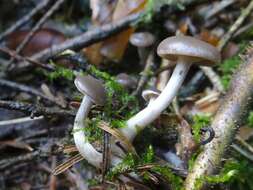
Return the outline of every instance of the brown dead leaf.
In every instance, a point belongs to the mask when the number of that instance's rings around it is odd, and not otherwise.
[[[103,58],[103,57],[100,53],[100,48],[101,50],[102,43],[96,43],[92,45],[87,48],[85,48],[84,47],[83,52],[87,58],[90,62],[91,63],[95,65],[99,65],[102,62]]]
[[[147,2],[147,0],[119,0],[116,4],[115,1],[110,2],[105,0],[101,1],[95,0],[91,0],[91,6],[93,13],[92,12],[93,25],[101,25],[107,23],[116,21],[121,19],[131,14],[136,13],[144,9]],[[127,47],[130,36],[134,31],[134,28],[129,28],[124,31],[107,39],[103,42],[98,43],[91,46],[87,48],[85,48],[84,53],[87,57],[89,61],[93,64],[97,65],[101,63],[104,57],[110,60],[119,61],[122,57]]]
[[[128,44],[129,39],[131,35],[134,31],[134,28],[130,27],[132,28],[127,29],[116,35],[106,40],[105,41],[102,46],[101,53],[104,56],[111,60],[118,61],[122,58],[123,55]],[[142,11],[145,7],[147,0],[119,0],[115,9],[114,13],[112,17],[112,21],[116,21],[121,19],[131,14],[136,13]]]

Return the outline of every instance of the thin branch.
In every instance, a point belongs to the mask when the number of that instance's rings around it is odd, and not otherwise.
[[[53,108],[44,107],[37,105],[12,101],[8,101],[0,100],[0,106],[1,108],[5,108],[11,110],[15,110],[23,112],[26,114],[32,115],[30,116],[33,117],[38,117],[42,115],[47,116],[75,116],[75,112],[71,110],[67,110],[51,107]]]
[[[15,24],[13,25],[1,34],[0,35],[0,41],[7,36],[26,23],[31,20],[32,17],[44,8],[45,8],[50,1],[51,0],[44,0],[42,1],[26,15],[19,20],[15,22]]]
[[[55,3],[46,13],[36,24],[32,29],[26,36],[22,42],[16,49],[16,53],[20,53],[22,50],[32,38],[34,35],[41,27],[46,21],[60,6],[64,1],[65,0],[59,0],[55,2]]]
[[[245,20],[252,12],[253,10],[253,0],[251,0],[248,6],[243,10],[242,11],[241,15],[238,18],[235,22],[230,28],[229,30],[224,36],[219,43],[218,47],[221,51],[224,48],[234,34]]]
[[[31,58],[41,61],[45,61],[49,59],[51,57],[67,49],[69,49],[78,50],[94,43],[102,40],[112,35],[121,31],[126,28],[131,24],[138,20],[141,16],[144,13],[136,13],[138,14],[133,14],[118,21],[117,22],[103,25],[103,26],[92,29],[80,35],[70,39],[58,45],[55,45],[40,52],[31,57]]]
[[[54,71],[55,69],[53,65],[45,64],[42,63],[35,60],[31,59],[27,57],[24,57],[16,53],[16,52],[5,47],[0,47],[0,51],[7,54],[12,57],[16,59],[21,61],[25,61],[40,67],[49,71]]]
[[[53,98],[49,96],[46,95],[38,90],[28,86],[18,83],[10,81],[4,79],[0,79],[0,86],[3,86],[11,88],[15,90],[21,91],[30,94],[41,97],[42,98],[58,105],[62,107],[66,107],[65,106],[64,104],[63,106],[61,101],[57,101],[57,99],[53,97]]]
[[[152,51],[148,56],[146,60],[146,63],[144,69],[141,74],[141,76],[138,82],[138,84],[136,90],[130,95],[135,96],[140,94],[138,93],[140,93],[147,82],[150,76],[151,70],[152,72],[152,68],[154,65],[154,52]]]
[[[200,66],[201,69],[211,82],[216,90],[221,93],[224,93],[225,90],[222,83],[221,84],[221,80],[218,74],[210,67],[204,66]]]

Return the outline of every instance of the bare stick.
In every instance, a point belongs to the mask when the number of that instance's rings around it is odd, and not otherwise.
[[[53,65],[45,64],[42,63],[35,60],[31,59],[30,58],[21,56],[14,51],[4,47],[0,47],[0,51],[3,52],[16,59],[22,61],[30,62],[30,63],[40,67],[47,70],[52,71],[55,69]]]
[[[26,36],[22,42],[16,49],[16,53],[20,53],[23,48],[24,48],[34,35],[41,27],[45,22],[59,7],[64,1],[65,0],[59,0],[55,2],[55,3],[47,12],[36,24],[32,29]]]
[[[230,28],[229,30],[224,36],[219,43],[218,47],[221,51],[223,49],[231,38],[241,25],[250,14],[251,12],[252,14],[253,8],[253,0],[251,0],[248,6],[243,10],[242,11],[241,15],[238,18],[235,22]]]
[[[206,20],[207,20],[214,16],[223,10],[227,7],[236,2],[236,0],[227,0],[223,1],[218,2],[220,3],[215,4],[213,8],[207,13],[206,13],[204,17],[205,19]]]
[[[136,90],[131,94],[132,96],[139,95],[139,94],[145,85],[149,78],[150,74],[151,71],[154,64],[154,52],[152,51],[148,56],[148,58],[146,60],[146,64],[144,69],[138,82],[138,84]]]
[[[3,86],[11,88],[15,90],[21,91],[30,94],[41,97],[42,98],[58,105],[62,107],[66,107],[65,106],[64,104],[63,106],[61,101],[57,101],[57,99],[53,97],[48,96],[38,90],[28,86],[18,83],[10,81],[4,79],[0,79],[0,86]]]
[[[0,35],[0,41],[14,31],[19,28],[26,23],[36,14],[44,8],[50,1],[51,0],[44,0],[42,1],[33,9],[26,15],[19,20],[15,22],[15,24],[13,25],[1,34]]]
[[[249,48],[245,62],[240,68],[238,72],[233,76],[233,78],[230,89],[222,102],[218,111],[212,123],[211,127],[214,129],[216,136],[210,143],[206,145],[202,153],[201,152],[195,162],[192,170],[187,177],[185,184],[185,190],[196,190],[195,184],[201,176],[211,174],[219,165],[224,154],[226,150],[229,146],[233,139],[237,128],[247,112],[249,111],[248,107],[252,99],[253,93],[252,89],[253,87],[253,47]]]
[[[30,117],[25,117],[12,119],[8,120],[0,121],[0,126],[10,125],[17,124],[18,124],[31,121],[40,120],[44,118],[43,116],[38,116],[40,117],[34,117],[33,119]]]
[[[0,100],[0,106],[1,108],[5,108],[11,110],[15,110],[23,112],[26,114],[32,115],[30,116],[33,117],[38,117],[42,115],[45,116],[75,116],[75,112],[71,111],[72,110],[67,110],[51,107],[50,108],[46,107],[42,107],[42,106],[25,103],[18,102],[12,101],[8,101]]]
[[[216,90],[221,93],[225,93],[223,92],[225,91],[222,83],[221,84],[221,80],[219,76],[211,67],[201,66],[200,67],[201,69],[205,74],[211,82]]]
[[[55,3],[47,12],[37,23],[32,29],[25,37],[21,44],[19,44],[19,45],[16,49],[16,53],[20,53],[23,49],[29,42],[35,34],[41,27],[45,22],[59,7],[64,1],[65,0],[59,0],[55,2]],[[9,61],[8,65],[10,66],[12,63],[14,59],[13,58]]]
[[[114,23],[106,24],[100,27],[95,28],[84,33],[80,35],[70,39],[58,45],[55,45],[40,52],[31,57],[37,60],[44,61],[48,60],[51,57],[67,49],[69,49],[78,50],[96,42],[100,41],[112,35],[121,31],[137,20],[143,14],[141,13],[136,13],[138,14],[133,14],[118,21]]]

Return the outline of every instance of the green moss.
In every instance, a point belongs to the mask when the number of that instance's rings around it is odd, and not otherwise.
[[[107,175],[108,179],[112,179],[121,174],[126,173],[127,173],[138,170],[137,169],[137,167],[147,164],[150,164],[154,162],[154,151],[152,146],[150,145],[144,153],[139,157],[135,156],[132,154],[131,153],[126,155],[122,162],[117,165],[110,170]]]
[[[195,115],[193,118],[193,124],[192,126],[194,139],[196,142],[200,142],[201,137],[201,133],[200,132],[201,128],[208,126],[210,124],[210,120],[211,120],[210,116],[204,115]]]
[[[153,163],[155,159],[155,156],[153,147],[151,145],[149,146],[148,147],[146,151],[141,157],[142,163],[144,164]]]
[[[242,62],[240,56],[239,58],[239,53],[242,53],[243,53],[248,46],[248,42],[242,41],[241,41],[239,45],[239,52],[238,54],[228,59],[224,60],[222,64],[219,64],[219,66],[218,70],[221,71],[221,80],[225,89],[228,89],[232,76],[234,72]]]
[[[136,170],[135,169],[138,163],[137,164],[137,160],[134,155],[130,153],[131,154],[126,155],[122,161],[122,162],[118,164],[109,171],[107,175],[107,178],[111,180],[115,178],[117,176],[124,173],[128,173],[130,171]]]
[[[241,60],[239,56],[235,56],[231,58],[226,60],[221,64],[220,65],[219,69],[222,73],[222,78],[221,76],[222,83],[226,90],[228,88],[232,77],[232,75],[241,62]]]
[[[223,183],[232,183],[235,179],[239,177],[239,171],[240,167],[238,164],[240,163],[233,161],[235,160],[228,160],[224,165],[222,169],[219,174],[216,175],[202,176],[198,179],[196,181],[195,185],[195,189],[198,190],[201,188],[204,183],[212,184],[213,185]]]
[[[86,128],[85,126],[84,131],[89,142],[94,142],[102,139],[103,135],[103,130],[96,126],[101,122],[101,118],[94,118],[92,119],[86,119]]]
[[[122,128],[126,126],[126,121],[122,120],[112,120],[111,123],[111,127],[114,128]]]
[[[202,150],[200,147],[198,150],[191,155],[191,157],[188,162],[188,170],[191,171],[193,167],[198,155],[199,155]]]
[[[253,190],[253,180],[252,182],[253,169],[252,164],[243,158],[243,159],[239,158],[238,160],[232,159],[227,160],[223,167],[222,168],[219,174],[215,175],[203,176],[196,181],[195,188],[197,190],[202,186],[202,184],[206,182],[210,184],[219,184],[221,183],[226,184],[230,184],[231,189],[236,190],[242,190],[246,189]]]
[[[87,179],[88,186],[95,186],[100,184],[100,181],[99,180],[95,178],[90,178],[92,179]]]
[[[253,111],[250,111],[249,116],[248,114],[247,122],[248,126],[253,128]]]
[[[132,96],[130,96],[126,90],[118,83],[116,82],[115,78],[109,75],[108,73],[100,71],[93,66],[90,66],[88,71],[87,72],[103,80],[104,80],[104,82],[107,94],[107,99],[106,104],[104,108],[104,120],[110,122],[110,123],[116,119],[121,118],[121,120],[127,119],[134,114],[139,110],[139,106],[136,97]],[[115,124],[114,127],[116,126]],[[118,125],[121,126],[123,125]]]
[[[52,63],[55,67],[55,71],[51,72],[45,71],[44,74],[50,81],[53,81],[58,79],[63,78],[67,80],[72,81],[74,78],[74,71],[70,69],[65,68],[60,66],[55,65],[51,60],[50,63],[51,65]]]

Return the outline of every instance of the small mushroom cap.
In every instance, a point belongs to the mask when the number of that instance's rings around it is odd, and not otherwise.
[[[151,98],[155,98],[159,96],[161,92],[161,91],[153,87],[152,88],[144,90],[142,93],[142,97],[143,97],[145,101],[149,101]]]
[[[88,96],[89,96],[93,103],[100,105],[104,105],[106,101],[106,92],[102,82],[89,75],[83,76],[78,75],[74,81],[75,85],[80,92]]]
[[[116,76],[116,81],[124,87],[127,88],[132,89],[130,88],[135,88],[136,84],[136,80],[127,74],[125,73],[121,73]]]
[[[205,42],[189,36],[176,36],[172,37],[169,37],[163,40],[159,45],[157,49],[157,51],[158,55],[169,60],[175,61],[179,58],[183,58],[191,63],[196,63],[207,66],[213,66],[215,63],[220,62],[221,58],[220,53],[217,48]]]
[[[130,43],[135,46],[138,47],[148,47],[154,44],[155,40],[155,39],[154,35],[148,32],[140,32],[136,33],[133,33],[130,37]]]

